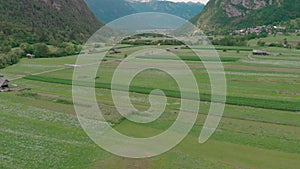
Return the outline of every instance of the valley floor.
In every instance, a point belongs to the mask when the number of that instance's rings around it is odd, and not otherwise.
[[[0,70],[0,74],[12,80],[10,84],[24,90],[17,92],[0,93],[0,168],[113,168],[154,168],[171,168],[269,168],[280,169],[287,168],[291,169],[300,167],[300,69],[300,51],[280,48],[267,48],[274,55],[264,56],[253,56],[250,51],[229,50],[225,52],[217,50],[225,67],[228,89],[227,102],[223,118],[216,132],[205,144],[198,144],[198,138],[209,109],[209,95],[210,91],[208,75],[200,61],[194,60],[188,50],[183,49],[177,53],[189,65],[196,77],[203,99],[197,121],[189,135],[177,146],[168,152],[153,158],[139,160],[122,158],[110,154],[99,147],[88,137],[81,127],[76,117],[72,100],[72,82],[73,68],[65,68],[65,64],[75,64],[77,56],[73,56],[58,58],[36,59],[22,59],[20,63],[4,69]],[[97,100],[102,109],[107,112],[105,116],[106,120],[116,124],[115,129],[130,136],[143,137],[149,137],[161,133],[171,125],[177,117],[179,98],[174,95],[169,95],[167,108],[161,117],[154,122],[147,124],[138,124],[122,118],[113,107],[110,90],[103,85],[110,82],[113,71],[118,64],[115,60],[124,59],[124,53],[131,53],[142,48],[133,46],[122,49],[122,54],[110,55],[97,74],[96,89]],[[147,91],[140,91],[140,87],[145,89],[156,87],[173,91],[177,90],[176,84],[165,75],[153,70],[148,70],[132,81],[131,102],[140,110],[146,110],[149,106],[147,99]],[[145,58],[136,58],[136,65],[148,59],[160,59],[151,57]],[[168,48],[161,45],[161,49]]]

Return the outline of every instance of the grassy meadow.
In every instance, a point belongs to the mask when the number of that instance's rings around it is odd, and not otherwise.
[[[85,133],[77,120],[72,101],[72,83],[73,69],[65,67],[65,64],[75,64],[77,56],[72,56],[57,58],[31,59],[23,59],[17,64],[0,70],[0,74],[12,80],[11,85],[23,90],[15,92],[0,93],[0,168],[95,168],[128,168],[161,169],[188,168],[217,168],[262,168],[295,169],[300,167],[300,76],[300,50],[271,47],[263,48],[272,54],[265,56],[254,56],[248,46],[243,51],[241,47],[227,47],[217,46],[217,51],[224,66],[227,80],[227,99],[224,115],[218,128],[210,140],[203,144],[198,144],[198,138],[209,109],[211,99],[209,78],[203,63],[188,49],[183,48],[175,52],[190,68],[194,74],[198,83],[201,101],[199,114],[195,125],[186,138],[177,146],[168,152],[156,157],[141,160],[121,158],[111,154],[98,147]],[[97,102],[105,112],[104,116],[106,120],[114,124],[115,129],[130,136],[143,137],[150,137],[158,134],[170,127],[177,117],[180,107],[180,94],[175,81],[168,74],[152,69],[142,72],[131,81],[130,93],[131,101],[138,110],[143,111],[149,108],[148,94],[154,89],[158,88],[164,90],[169,99],[165,111],[156,121],[146,124],[137,124],[123,118],[113,106],[110,89],[110,82],[115,69],[126,54],[130,54],[139,50],[147,48],[147,46],[128,46],[121,49],[122,54],[108,54],[97,73],[95,81]],[[164,55],[135,57],[132,66],[146,63],[149,59],[158,62],[174,58]],[[160,46],[162,50],[171,46]]]

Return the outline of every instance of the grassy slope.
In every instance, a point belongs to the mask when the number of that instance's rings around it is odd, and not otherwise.
[[[19,1],[15,0],[8,1],[4,0],[0,0],[1,22],[0,32],[2,32],[0,37],[1,41],[6,43],[25,42],[33,43],[40,42],[46,42],[56,40],[68,42],[70,41],[83,42],[88,39],[91,35],[103,25],[100,23],[89,9],[83,0],[67,0],[69,1],[61,0],[48,1],[30,0]]]

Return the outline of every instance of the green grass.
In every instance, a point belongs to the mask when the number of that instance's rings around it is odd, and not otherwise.
[[[224,62],[235,62],[239,60],[239,58],[230,57],[214,58],[200,58],[197,56],[180,56],[180,59],[184,61],[211,61],[215,62],[219,61]],[[153,56],[141,56],[136,58],[145,59],[153,59],[170,60],[180,60],[177,58],[175,58],[171,56],[160,56],[157,55]]]
[[[28,99],[22,96],[16,97],[14,93],[8,93],[10,94],[1,96],[6,98],[1,100],[1,105],[5,107],[6,112],[1,111],[1,121],[7,121],[1,125],[1,129],[6,128],[15,131],[13,135],[3,131],[3,140],[6,147],[2,152],[9,152],[5,157],[14,157],[14,161],[10,162],[8,159],[4,159],[2,165],[6,168],[13,168],[10,166],[17,166],[21,168],[51,168],[55,167],[68,168],[92,168],[96,167],[116,168],[118,163],[122,164],[120,168],[131,168],[138,165],[144,168],[171,168],[176,167],[223,168],[254,168],[258,166],[265,168],[294,168],[298,165],[299,149],[294,147],[299,147],[299,128],[289,126],[298,126],[299,117],[296,113],[234,106],[226,106],[224,117],[219,128],[211,140],[203,145],[199,144],[197,139],[204,120],[206,116],[200,114],[197,123],[187,138],[175,148],[169,152],[154,158],[143,160],[132,161],[131,159],[122,159],[109,154],[98,148],[87,138],[73,116],[66,115],[26,106]],[[124,121],[117,126],[116,129],[126,134],[136,136],[142,136],[153,135],[162,131],[171,124],[177,115],[168,111],[155,123],[144,125],[139,125],[128,121]],[[36,83],[42,86],[48,84],[48,90],[63,89],[66,87],[70,88],[70,85],[51,84],[35,81],[22,80],[24,84]],[[13,143],[7,144],[7,140],[15,140],[14,137],[18,137],[17,142],[23,143],[19,146]],[[30,157],[32,162],[26,164],[22,162],[23,156]],[[201,104],[201,112],[205,113],[209,105]],[[103,95],[99,99],[103,101],[107,96],[103,90],[97,91]],[[43,147],[39,149],[29,149],[34,145],[39,145]],[[38,97],[29,102],[41,101]],[[40,89],[33,89],[29,92],[35,92]],[[74,142],[81,145],[68,145]],[[26,136],[22,135],[20,137],[19,133],[26,133]],[[28,145],[29,148],[24,149],[23,145]],[[178,162],[170,163],[175,158]],[[42,102],[49,103],[46,99]],[[24,123],[28,125],[21,127]],[[46,156],[38,155],[42,153]],[[222,154],[219,153],[222,148]],[[36,137],[41,135],[44,137]],[[24,143],[24,139],[28,141]]]
[[[229,46],[214,46],[210,48],[204,47],[200,47],[196,46],[191,49],[194,49],[209,50],[222,50],[220,51],[224,50],[228,50],[230,51],[232,50],[237,51],[235,50],[244,51],[251,51],[254,49],[250,47],[246,47],[232,46],[233,47]],[[185,49],[189,49],[187,48],[182,48]]]
[[[299,68],[293,66],[285,65],[281,60],[285,60],[297,63],[300,55],[297,51],[286,51],[280,48],[268,48],[269,51],[283,54],[278,56],[255,57],[256,61],[245,62],[250,51],[244,51],[236,52],[234,47],[226,52],[218,51],[221,58],[239,58],[234,62],[224,62],[227,74],[228,91],[227,102],[222,120],[215,133],[206,144],[198,144],[198,138],[210,106],[210,85],[208,76],[204,68],[196,68],[200,63],[193,61],[186,61],[187,65],[194,66],[192,69],[199,84],[201,103],[197,120],[192,130],[180,144],[168,152],[153,158],[138,160],[123,158],[107,153],[92,142],[82,129],[76,118],[76,114],[72,102],[72,69],[67,69],[35,76],[29,75],[62,67],[66,64],[75,63],[76,57],[70,57],[28,60],[23,58],[19,64],[0,70],[6,77],[18,77],[22,75],[27,77],[12,82],[22,89],[30,89],[20,92],[0,93],[0,168],[125,168],[143,168],[147,169],[166,168],[269,168],[279,169],[286,168],[296,169],[300,164],[300,111],[299,98],[300,88],[299,73],[291,72],[264,71],[260,68],[285,68],[291,71]],[[103,112],[106,120],[116,124],[115,129],[129,136],[144,137],[152,136],[161,133],[172,125],[178,116],[180,108],[180,95],[174,80],[158,71],[148,70],[133,79],[130,89],[130,98],[133,105],[140,111],[149,109],[148,94],[155,88],[162,88],[168,97],[168,101],[165,111],[156,121],[146,124],[138,124],[127,120],[118,114],[112,101],[110,87],[111,76],[117,65],[109,64],[104,64],[98,72],[95,87],[96,95],[99,106]],[[112,59],[122,58],[126,54],[147,48],[145,46],[122,48],[122,55],[113,55]],[[177,54],[181,57],[192,56],[190,50],[182,49]],[[253,66],[254,69],[243,70],[233,66]],[[84,82],[75,82],[76,85],[91,86],[91,84]],[[118,89],[123,90],[125,86],[119,85]],[[274,60],[278,61],[278,65],[272,64]],[[189,97],[193,98],[195,94],[190,93]],[[161,45],[161,50],[168,47]],[[287,92],[280,95],[280,91]],[[139,63],[141,59],[134,62]],[[263,60],[263,63],[256,63]]]
[[[0,129],[0,157],[0,168],[79,168],[91,168],[94,160],[104,158],[107,154],[92,143],[81,128],[77,120],[74,116],[58,113],[26,105],[20,103],[24,99],[13,94],[8,94],[6,95],[0,95],[0,122],[1,120]]]
[[[54,98],[50,96],[41,96],[36,93],[24,92],[21,93],[16,95],[18,96],[34,99],[42,99],[50,101],[54,103],[64,104],[69,105],[73,105],[73,101],[60,98],[54,97],[56,98]]]
[[[252,46],[256,46],[258,41],[260,40],[264,42],[271,43],[284,43],[284,39],[286,38],[289,44],[293,44],[294,45],[300,42],[299,37],[300,36],[298,36],[294,34],[289,36],[283,35],[269,36],[265,38],[257,39],[250,40],[248,43],[248,45]]]
[[[226,103],[227,104],[245,106],[247,106],[259,108],[263,108],[279,110],[296,111],[300,111],[300,104],[297,102],[277,100],[270,100],[266,99],[252,98],[232,96],[227,96]],[[70,79],[63,79],[51,77],[41,76],[26,76],[25,79],[45,82],[62,84],[67,85],[72,85],[72,80]],[[135,86],[130,86],[130,92],[134,92],[144,94],[150,94],[154,89],[155,88],[150,88]],[[181,96],[180,92],[172,90],[163,89],[163,92],[164,90],[166,96],[171,97],[180,98]],[[95,87],[98,88],[111,89],[111,84],[105,83],[95,83]],[[201,92],[200,97],[202,101],[211,101],[211,96],[208,94],[202,93]],[[92,86],[92,84],[85,82],[76,82],[73,84],[77,85],[86,86]],[[187,93],[188,97],[188,98],[185,99],[195,99],[197,96],[193,93]],[[117,89],[126,91],[126,86],[119,85]],[[214,102],[218,102],[218,100],[214,100]]]
[[[16,78],[34,73],[38,73],[42,72],[56,69],[65,67],[64,66],[64,64],[74,64],[76,61],[76,56],[70,56],[66,57],[54,58],[32,59],[28,59],[24,58],[16,65],[11,66],[6,68],[7,69],[0,69],[0,74],[6,75],[5,76],[5,77],[11,79]]]
[[[288,147],[291,151],[296,152],[292,149],[294,145],[289,145],[289,143],[282,143],[280,146],[280,139],[278,143],[279,148],[274,151],[274,141],[277,141],[274,136],[270,136],[269,140],[265,139],[259,134],[253,134],[258,133],[259,127],[253,129],[254,133],[251,135],[243,134],[243,129],[239,128],[234,130],[225,131],[222,125],[210,141],[202,145],[197,142],[197,137],[199,133],[199,128],[202,126],[197,126],[195,130],[186,139],[173,150],[154,159],[155,160],[162,160],[159,164],[155,163],[156,166],[166,166],[167,168],[173,164],[167,163],[167,159],[180,159],[180,162],[176,163],[178,166],[183,168],[189,166],[192,168],[197,165],[200,160],[201,162],[202,156],[205,160],[199,168],[206,168],[208,164],[212,168],[222,168],[221,166],[228,168],[284,168],[288,167],[295,168],[298,155],[292,153],[279,151],[278,149],[285,149]],[[145,130],[148,133],[158,133],[163,130],[155,125],[151,126],[145,126],[134,124],[128,121],[126,121],[116,127],[119,129],[129,135],[138,136],[144,135]],[[230,122],[223,122],[229,124],[231,123],[235,128],[235,125],[241,126],[245,126],[247,129],[253,126],[247,126],[242,123],[238,123],[234,120]],[[192,163],[188,164],[184,162],[186,160]],[[223,160],[227,162],[222,164],[218,162],[223,162]],[[277,129],[280,126],[272,126]],[[214,161],[211,165],[208,161]],[[269,130],[265,132],[268,136]],[[184,160],[180,158],[188,158]]]

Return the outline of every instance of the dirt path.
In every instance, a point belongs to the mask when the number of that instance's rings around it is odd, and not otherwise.
[[[67,69],[71,69],[70,68],[64,67],[56,69],[53,70],[50,70],[42,72],[29,74],[20,76],[16,78],[10,79],[8,80],[13,81],[18,80],[30,75],[41,75],[42,74],[54,72]]]

